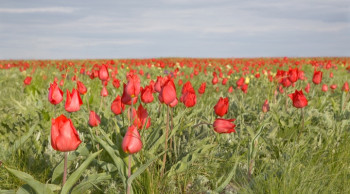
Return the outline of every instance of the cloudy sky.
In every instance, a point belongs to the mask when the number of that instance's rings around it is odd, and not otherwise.
[[[54,1],[40,0],[34,1],[28,0],[24,1],[0,0],[0,59],[65,59],[92,58],[140,58],[163,57],[252,57],[287,56],[350,56],[350,0],[211,0],[133,0],[129,1],[113,0],[106,1],[78,0],[66,0]]]

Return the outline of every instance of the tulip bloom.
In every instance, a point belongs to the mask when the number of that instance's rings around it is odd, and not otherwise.
[[[79,145],[80,145],[81,141],[77,132],[71,120],[66,118],[63,114],[55,119],[52,119],[51,132],[51,144],[53,148],[54,149],[58,151],[65,152],[76,150]]]
[[[125,153],[132,154],[139,152],[142,148],[143,144],[142,145],[141,137],[137,129],[134,125],[133,125],[129,127],[123,139],[122,144],[122,148]]]
[[[333,90],[337,88],[337,85],[335,84],[333,84],[329,87]]]
[[[236,83],[237,87],[240,87],[244,84],[245,80],[242,76],[239,80],[238,79]]]
[[[225,98],[220,97],[219,101],[217,103],[214,107],[215,112],[218,116],[222,117],[226,114],[227,114],[229,106],[229,99],[227,97]]]
[[[100,118],[94,111],[90,111],[89,120],[89,125],[93,127],[98,126],[100,124],[101,120]]]
[[[30,85],[32,78],[33,77],[27,76],[24,81],[25,86],[26,85]]]
[[[310,92],[310,84],[309,82],[305,88],[305,92],[308,93]]]
[[[118,89],[120,86],[120,80],[116,78],[114,78],[112,83],[114,87]]]
[[[108,89],[107,91],[106,86],[103,86],[102,91],[101,89],[101,94],[99,94],[103,97],[109,96],[108,95]]]
[[[267,99],[266,99],[262,107],[262,111],[265,113],[269,111],[270,109],[270,107]]]
[[[293,83],[297,81],[299,77],[298,76],[298,68],[294,68],[296,69],[290,69],[288,72],[288,77],[289,81]]]
[[[150,103],[154,100],[152,87],[150,86],[145,86],[145,88],[142,88],[141,86],[141,98],[142,102],[146,103]]]
[[[297,90],[294,91],[296,92],[288,95],[291,99],[293,102],[293,106],[297,108],[302,108],[308,105],[308,102],[305,96],[304,95],[302,90],[299,91]]]
[[[121,114],[124,110],[125,109],[125,105],[122,103],[121,99],[122,98],[118,95],[112,103],[111,105],[111,109],[113,113],[117,115]]]
[[[172,103],[176,98],[176,89],[174,83],[172,79],[168,79],[162,87],[161,91],[159,95],[159,97],[160,101],[168,105]]]
[[[218,83],[218,80],[216,72],[213,72],[213,75],[212,84],[215,85]]]
[[[234,90],[232,86],[230,86],[228,90],[228,93],[232,93]]]
[[[143,129],[144,126],[147,130],[150,126],[151,118],[148,117],[148,115],[147,110],[143,108],[142,104],[140,104],[136,113],[136,115],[133,114],[134,124],[138,129]]]
[[[80,107],[83,103],[80,96],[78,92],[74,87],[71,94],[67,88],[67,93],[65,106],[65,110],[68,112],[75,112],[80,110]]]
[[[97,73],[98,73],[98,76],[101,81],[107,81],[109,77],[109,75],[108,70],[106,65],[102,65]],[[96,75],[95,77],[97,77]]]
[[[124,87],[123,93],[121,99],[122,103],[127,105],[131,105],[131,101],[134,105],[137,101],[138,97],[136,95],[133,99],[128,93],[127,95],[126,88],[126,84],[123,85]]]
[[[77,89],[80,94],[83,95],[87,93],[87,89],[83,83],[79,81],[77,81]]]
[[[214,129],[217,133],[230,133],[235,132],[235,126],[237,126],[233,123],[232,122],[236,120],[234,119],[226,119],[218,118],[214,121],[213,125]]]
[[[59,103],[63,100],[63,92],[58,86],[56,82],[55,83],[55,80],[53,84],[50,83],[49,93],[48,95],[48,99],[50,103],[55,105]]]
[[[226,84],[228,80],[228,78],[224,78],[222,81],[222,85],[226,85]]]
[[[323,92],[327,92],[328,90],[328,86],[325,84],[322,85],[322,90]]]
[[[322,79],[322,71],[316,71],[315,69],[313,77],[313,83],[316,84],[316,85],[321,83]]]
[[[204,94],[205,92],[206,86],[206,82],[203,82],[200,87],[198,91],[199,94]]]
[[[345,82],[342,88],[342,91],[347,92],[349,91],[349,86],[348,82]]]
[[[130,96],[133,98],[133,97],[137,96],[140,92],[140,80],[138,76],[136,75],[138,74],[131,74],[127,76],[128,82],[125,88],[125,92]]]

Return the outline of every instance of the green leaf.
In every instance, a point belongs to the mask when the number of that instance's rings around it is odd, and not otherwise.
[[[129,185],[131,185],[133,180],[143,172],[147,169],[147,167],[159,157],[165,153],[165,151],[161,153],[149,160],[144,164],[138,168],[139,169],[135,172],[128,178],[127,183]]]
[[[94,153],[89,156],[80,166],[77,170],[73,172],[64,185],[62,189],[61,194],[64,194],[69,193],[69,192],[73,186],[78,180],[82,174],[85,169],[87,168],[94,158],[102,152],[102,150],[99,151]]]
[[[9,172],[29,185],[32,189],[34,189],[37,194],[49,194],[54,192],[49,188],[50,187],[46,184],[44,184],[36,180],[30,175],[24,172],[19,171],[6,167],[5,167]]]
[[[79,185],[75,186],[73,190],[72,189],[72,194],[76,194],[87,193],[87,192],[91,187],[95,186],[99,183],[104,181],[111,180],[112,178],[110,174],[104,173],[98,173],[100,174],[96,174],[89,176],[88,177],[88,178],[80,183]]]
[[[221,192],[229,183],[235,174],[237,167],[239,163],[239,161],[238,163],[239,157],[237,157],[234,168],[232,168],[232,169],[227,176],[227,177],[222,183],[219,187],[217,187],[215,191],[217,192]]]
[[[20,138],[16,140],[10,149],[11,152],[14,152],[15,151],[23,145],[23,143],[27,141],[33,134],[35,130],[35,128],[37,125],[38,124],[34,124],[25,135],[21,136]]]
[[[0,193],[3,194],[16,194],[16,191],[14,190],[0,190]]]
[[[108,143],[96,136],[95,137],[96,141],[104,148],[112,159],[114,163],[118,170],[118,172],[124,184],[125,189],[127,188],[126,185],[126,169],[127,169],[126,165],[122,159],[116,155],[114,150]]]

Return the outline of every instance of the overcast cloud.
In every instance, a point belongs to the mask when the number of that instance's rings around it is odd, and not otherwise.
[[[140,58],[163,57],[242,57],[305,56],[350,56],[350,1],[335,0],[331,1],[319,0],[282,0],[248,1],[218,0],[214,1],[202,0],[182,0],[124,1],[69,1],[65,0],[57,1],[9,1],[1,1],[0,16],[0,59],[26,59],[101,58]]]

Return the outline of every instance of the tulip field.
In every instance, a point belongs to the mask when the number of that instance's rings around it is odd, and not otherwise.
[[[46,193],[196,193],[350,193],[350,57],[314,58],[173,58],[86,60],[0,60],[0,192],[9,194]]]

